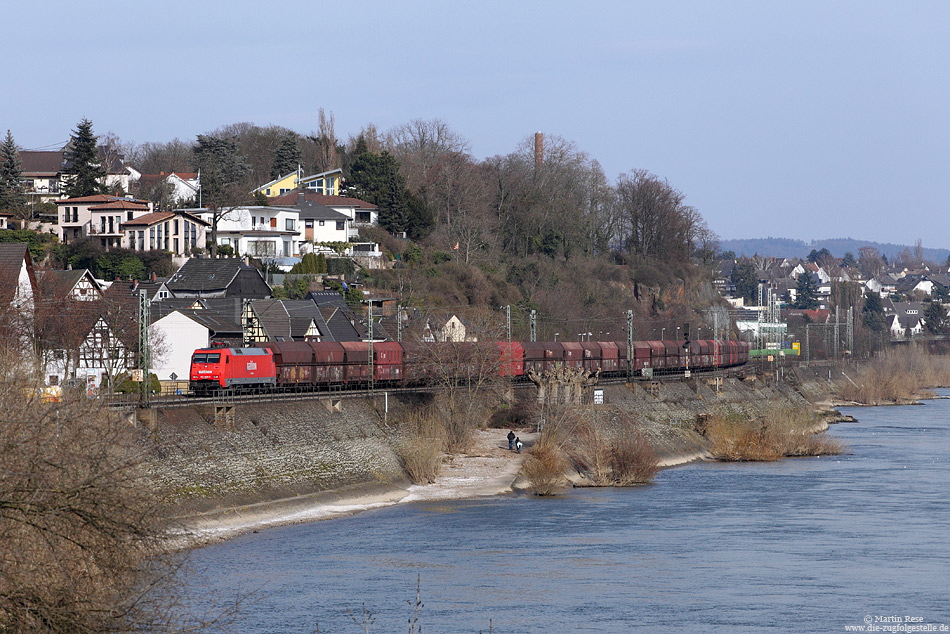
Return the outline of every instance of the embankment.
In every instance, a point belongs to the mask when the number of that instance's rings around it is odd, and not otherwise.
[[[146,422],[149,472],[169,502],[172,513],[212,534],[217,524],[230,524],[246,530],[276,514],[288,521],[303,521],[426,496],[408,482],[396,450],[397,431],[383,421],[382,400],[348,398],[238,404],[227,419],[210,407],[152,410]],[[623,424],[633,417],[642,424],[664,467],[710,457],[708,443],[694,428],[697,420],[719,406],[757,416],[778,404],[790,407],[810,407],[827,398],[830,386],[821,373],[792,372],[777,381],[759,378],[710,380],[704,379],[605,386],[605,406],[594,410],[605,424]],[[459,497],[505,491],[517,471],[509,466],[497,471],[509,479],[459,493]],[[414,399],[389,397],[390,421],[419,404]],[[534,398],[534,389],[517,390],[524,399]]]

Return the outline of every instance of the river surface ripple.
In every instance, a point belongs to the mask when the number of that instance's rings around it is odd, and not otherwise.
[[[230,629],[242,632],[317,632],[358,632],[346,611],[359,615],[361,603],[376,617],[370,632],[406,632],[418,574],[424,605],[420,613],[425,632],[488,632],[490,618],[495,632],[762,632],[844,632],[846,626],[863,625],[866,617],[916,617],[938,628],[950,622],[950,400],[934,400],[918,406],[845,409],[861,422],[834,426],[830,433],[847,443],[848,455],[754,464],[699,463],[663,471],[652,485],[627,489],[575,489],[553,499],[511,495],[478,500],[400,505],[345,518],[266,530],[195,551],[192,562],[202,571],[191,583],[222,596],[251,591],[259,593]]]

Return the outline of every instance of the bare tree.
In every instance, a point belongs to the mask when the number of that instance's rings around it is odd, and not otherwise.
[[[155,143],[147,142],[135,147],[128,152],[128,157],[131,163],[143,174],[155,174],[177,172],[190,172],[192,168],[193,144],[181,140],[177,138],[165,143]]]
[[[0,429],[0,631],[100,632],[119,631],[162,621],[152,600],[170,571],[158,548],[163,529],[158,505],[141,470],[135,429],[112,412],[84,399],[75,402],[47,403],[23,396],[22,383],[0,383]]]
[[[858,264],[860,271],[869,277],[876,277],[880,275],[884,272],[885,262],[877,249],[869,246],[859,248],[859,259]]]
[[[459,134],[453,131],[446,122],[438,119],[427,120],[416,119],[390,131],[386,136],[386,141],[393,154],[399,162],[403,173],[406,177],[409,189],[416,191],[430,184],[430,174],[442,160],[443,156],[453,154],[468,155],[470,148],[469,142]]]
[[[449,451],[456,451],[465,447],[475,429],[487,419],[486,403],[499,402],[503,385],[501,373],[502,351],[497,341],[505,339],[498,317],[489,313],[469,313],[465,320],[467,341],[422,342],[422,325],[435,323],[446,316],[444,312],[438,315],[432,313],[415,320],[414,332],[409,333],[412,341],[406,339],[407,375],[409,379],[433,384],[438,387],[437,410],[443,418]]]
[[[340,146],[335,131],[335,117],[331,111],[328,116],[323,107],[318,110],[318,131],[307,136],[307,140],[313,145],[313,154],[308,157],[310,166],[317,174],[342,167],[342,159],[339,153]]]

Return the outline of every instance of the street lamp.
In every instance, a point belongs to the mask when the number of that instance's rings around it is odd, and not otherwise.
[[[661,328],[661,340],[664,340],[665,334],[665,327],[663,328]]]
[[[558,337],[560,333],[559,332],[555,332],[557,333],[554,333],[554,340],[556,343]]]
[[[679,335],[680,327],[676,327],[676,335],[675,339],[678,340],[679,340]]]

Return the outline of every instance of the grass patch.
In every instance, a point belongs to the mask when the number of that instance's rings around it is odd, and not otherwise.
[[[848,373],[846,378],[842,377],[836,384],[837,396],[843,400],[864,404],[898,403],[910,401],[921,396],[926,387],[950,386],[950,357],[930,354],[913,348],[902,350],[892,350],[885,356],[880,356],[865,364],[852,374]]]
[[[426,484],[434,482],[440,472],[446,443],[446,427],[432,411],[428,409],[409,413],[405,419],[398,422],[401,436],[396,445],[405,470],[411,481],[416,484]]]
[[[658,459],[655,451],[642,431],[636,426],[626,426],[612,433],[607,432],[592,424],[587,424],[580,427],[571,440],[569,447],[569,454],[577,470],[597,486],[626,486],[645,483],[651,481],[658,471]]]
[[[773,461],[784,457],[801,456],[834,455],[841,454],[844,448],[841,442],[822,433],[811,433],[818,423],[815,414],[803,408],[780,408],[776,407],[759,416],[752,418],[735,411],[720,411],[715,413],[706,421],[701,431],[711,442],[711,451],[717,459],[725,461]]]
[[[544,496],[555,494],[563,488],[566,482],[565,473],[569,465],[567,458],[563,449],[555,439],[553,434],[542,434],[541,438],[531,449],[522,469],[525,476],[531,483],[531,488],[535,494]]]

